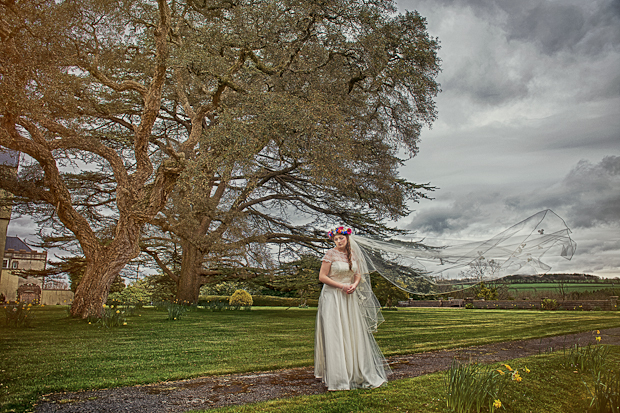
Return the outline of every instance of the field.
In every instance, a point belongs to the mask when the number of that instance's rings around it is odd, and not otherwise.
[[[67,307],[34,308],[35,319],[32,328],[22,329],[0,326],[0,352],[2,356],[0,394],[0,411],[27,411],[43,393],[114,387],[227,373],[268,370],[312,365],[316,309],[255,308],[250,311],[211,312],[195,310],[176,321],[168,321],[166,313],[148,307],[128,318],[126,326],[108,329],[84,321],[67,318]],[[386,320],[375,337],[386,356],[564,334],[620,326],[618,312],[559,312],[435,309],[419,308],[384,313]]]
[[[512,284],[508,284],[507,286],[510,291],[514,291],[522,293],[525,292],[543,292],[547,291],[552,292],[559,292],[560,287],[560,283],[547,282],[549,283],[534,283]],[[620,287],[619,283],[612,284],[602,283],[564,283],[562,287],[566,293],[570,292],[574,292],[597,291],[602,289],[615,288],[620,294]]]

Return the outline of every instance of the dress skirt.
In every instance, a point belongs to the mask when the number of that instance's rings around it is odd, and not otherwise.
[[[315,345],[315,377],[321,378],[329,390],[347,390],[359,388],[376,388],[387,382],[387,366],[380,350],[362,315],[359,305],[357,292],[346,294],[341,290],[325,284],[320,297],[316,322]]]

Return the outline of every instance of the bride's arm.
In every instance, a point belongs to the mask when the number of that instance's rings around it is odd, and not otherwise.
[[[328,275],[330,271],[331,267],[331,263],[323,260],[321,267],[319,275],[319,281],[335,288],[343,289],[346,285],[331,279]]]

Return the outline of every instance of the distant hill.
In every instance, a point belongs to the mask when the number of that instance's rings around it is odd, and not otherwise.
[[[588,282],[597,283],[601,282],[606,283],[615,281],[610,279],[604,279],[595,275],[575,273],[571,274],[559,273],[548,273],[550,274],[536,275],[512,275],[502,278],[502,281],[509,283],[532,283],[555,282]]]

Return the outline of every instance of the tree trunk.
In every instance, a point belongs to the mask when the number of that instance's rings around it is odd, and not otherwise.
[[[73,303],[71,307],[71,315],[74,317],[86,318],[91,317],[101,317],[103,306],[107,300],[110,287],[119,271],[112,271],[105,265],[94,265],[87,265],[85,272],[77,288]]]
[[[85,257],[87,262],[84,274],[77,288],[71,308],[71,316],[84,319],[90,317],[101,317],[103,308],[108,296],[110,288],[114,280],[127,263],[139,255],[139,240],[140,228],[138,224],[126,226],[118,231],[114,240],[111,244],[105,247],[82,249],[89,252]]]
[[[191,242],[181,242],[182,248],[182,260],[181,269],[177,285],[177,299],[179,303],[193,304],[197,302],[199,297],[200,288],[203,284],[203,278],[201,275],[201,270],[203,255]]]

